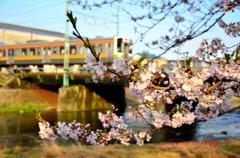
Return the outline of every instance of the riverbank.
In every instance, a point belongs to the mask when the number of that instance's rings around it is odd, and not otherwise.
[[[150,143],[140,147],[136,145],[125,146],[118,144],[111,145],[107,145],[103,148],[94,146],[74,145],[60,146],[53,142],[45,142],[39,147],[30,148],[26,147],[21,147],[17,146],[12,149],[5,149],[0,147],[0,157],[5,157],[9,158],[18,157],[24,157],[31,158],[35,157],[50,158],[86,158],[106,158],[110,157],[133,158],[168,158],[172,157],[177,158],[220,158],[227,157],[236,158],[240,158],[240,140],[231,140],[233,141],[222,142],[218,142],[216,146],[215,141],[210,147],[209,143],[206,145],[201,144],[201,142],[188,142],[182,143],[186,145],[180,145],[172,144],[167,145],[161,144],[156,144]]]
[[[24,111],[45,109],[50,107],[55,108],[57,108],[58,100],[58,94],[54,92],[48,90],[37,88],[39,89],[12,89],[0,88],[0,111]]]

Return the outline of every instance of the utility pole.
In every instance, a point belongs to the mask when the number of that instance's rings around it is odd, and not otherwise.
[[[117,24],[116,28],[117,32],[117,36],[119,36],[119,5],[117,5],[117,23],[115,24]]]
[[[66,15],[66,23],[65,38],[65,46],[64,50],[65,48],[64,55],[64,71],[63,82],[63,86],[65,87],[69,86],[69,38],[68,27],[68,23],[67,21],[68,19]],[[66,14],[68,11],[68,6],[69,2],[70,1],[66,0]]]

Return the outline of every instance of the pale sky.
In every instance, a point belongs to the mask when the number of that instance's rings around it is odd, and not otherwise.
[[[66,0],[0,0],[0,22],[13,24],[30,27],[65,33],[66,17]],[[69,9],[73,11],[74,15],[78,17],[78,28],[81,34],[86,37],[91,38],[95,38],[96,36],[111,37],[116,36],[117,6],[115,5],[111,6],[107,6],[101,9],[94,9],[91,11],[87,10],[83,10],[77,5],[70,4]],[[134,41],[140,36],[134,32],[134,27],[136,24],[130,20],[129,16],[123,11],[123,8],[128,11],[135,14],[141,13],[142,10],[138,7],[131,6],[124,3],[120,4],[119,29],[119,35],[129,37]],[[150,53],[159,54],[162,52],[160,50],[156,50],[148,49],[144,44],[161,36],[164,28],[168,28],[171,23],[165,22],[154,29],[148,33],[143,42],[137,42],[133,47],[133,54],[144,51],[142,50],[148,50]],[[240,38],[234,38],[226,36],[223,30],[221,30],[218,25],[209,32],[205,34],[198,38],[191,41],[190,42],[196,45],[200,44],[202,38],[213,39],[211,38],[217,37],[222,38],[226,45],[231,45],[235,44],[240,41]],[[224,18],[224,20],[233,21],[240,18],[240,11],[238,11],[230,14]],[[185,44],[179,51],[188,51],[193,53],[198,48]],[[177,59],[177,55],[170,52],[162,57],[169,59]],[[72,28],[69,23],[69,32],[71,35]]]

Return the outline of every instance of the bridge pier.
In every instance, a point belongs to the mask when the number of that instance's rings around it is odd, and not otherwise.
[[[68,111],[87,110],[106,109],[111,107],[111,103],[107,102],[106,99],[103,98],[95,92],[90,91],[86,86],[82,85],[74,85],[72,86],[59,88],[58,99],[58,110],[61,111]]]

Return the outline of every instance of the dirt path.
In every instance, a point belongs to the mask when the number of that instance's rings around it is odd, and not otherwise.
[[[193,145],[193,142],[189,142],[189,145],[173,145],[151,144],[147,144],[141,147],[134,145],[129,146],[125,146],[117,144],[113,145],[108,145],[104,147],[88,146],[77,145],[59,146],[52,142],[48,142],[43,143],[41,147],[33,148],[26,148],[16,147],[12,149],[4,150],[6,149],[0,149],[0,157],[6,157],[10,158],[15,157],[26,157],[63,158],[112,158],[116,157],[123,158],[240,158],[240,140],[234,140],[236,141],[219,142],[217,147],[213,144],[212,146],[207,145],[203,145],[200,143]]]

